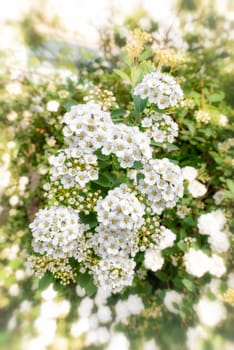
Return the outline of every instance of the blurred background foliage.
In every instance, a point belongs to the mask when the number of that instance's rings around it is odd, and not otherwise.
[[[48,173],[48,157],[61,147],[63,143],[60,120],[71,105],[84,102],[84,97],[92,93],[94,87],[112,91],[119,106],[112,105],[113,118],[124,118],[126,107],[131,107],[129,86],[120,79],[116,79],[115,69],[126,69],[126,64],[122,62],[121,49],[126,45],[129,32],[140,27],[153,35],[154,41],[160,49],[170,49],[185,56],[184,62],[172,68],[165,64],[163,69],[177,77],[184,91],[186,104],[175,110],[173,117],[179,125],[180,132],[174,148],[167,150],[169,156],[182,166],[190,165],[199,169],[199,180],[208,186],[208,194],[203,198],[193,198],[187,194],[180,204],[191,208],[191,214],[181,223],[174,210],[165,212],[163,219],[172,222],[170,229],[185,231],[195,229],[197,215],[203,211],[217,208],[212,196],[218,191],[222,191],[223,199],[219,207],[224,209],[232,231],[234,227],[234,220],[232,216],[234,191],[233,170],[234,71],[233,56],[234,22],[218,13],[213,1],[191,0],[180,0],[175,3],[176,17],[179,21],[179,26],[170,23],[166,26],[153,18],[143,9],[138,9],[120,25],[110,20],[99,32],[98,49],[86,47],[73,32],[71,39],[57,15],[46,16],[43,7],[35,5],[18,21],[12,24],[19,36],[19,42],[26,52],[27,64],[21,64],[17,56],[12,57],[11,52],[0,50],[1,67],[0,72],[0,122],[1,144],[0,148],[1,196],[0,274],[1,278],[0,292],[0,345],[2,349],[57,349],[102,349],[102,346],[85,346],[84,338],[71,336],[71,326],[77,319],[77,308],[81,300],[72,285],[65,289],[58,282],[53,287],[55,291],[43,295],[43,289],[50,288],[50,279],[40,283],[25,266],[26,256],[31,250],[31,241],[28,226],[37,210],[44,205],[42,187]],[[143,317],[131,317],[128,326],[118,326],[132,341],[131,349],[145,349],[139,339],[154,337],[162,350],[173,349],[186,349],[186,328],[191,324],[192,312],[189,302],[182,322],[174,315],[164,316],[160,307],[162,300],[160,294],[152,293],[152,288],[143,284],[131,290],[149,302]],[[233,326],[233,299],[227,306],[230,312],[226,321],[212,333],[198,349],[231,349],[234,343]],[[42,328],[36,320],[46,319],[52,337],[46,333],[47,340],[41,344],[32,342]],[[42,304],[53,299],[53,307],[59,311],[46,316]],[[196,111],[208,113],[208,121],[196,117]],[[49,101],[56,101],[59,107],[52,110],[48,106]],[[229,255],[229,271],[233,270],[233,254]],[[114,295],[109,304],[114,305],[119,297]],[[158,156],[166,151],[158,148]],[[128,292],[124,292],[121,298],[126,298]]]

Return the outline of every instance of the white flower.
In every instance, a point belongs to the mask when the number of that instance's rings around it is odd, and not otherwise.
[[[148,98],[150,103],[155,103],[159,107],[157,108],[162,109],[166,108],[170,106],[175,106],[183,97],[183,93],[180,87],[174,78],[168,74],[156,72],[153,72],[148,74],[143,78],[142,82],[137,85],[134,90],[134,95],[139,96],[143,99]]]
[[[182,173],[184,177],[184,179],[190,182],[194,181],[196,178],[198,174],[197,169],[193,168],[195,167],[188,166],[186,166],[182,168]]]
[[[148,136],[157,142],[167,142],[171,143],[173,142],[175,137],[178,136],[178,125],[174,122],[170,116],[163,114],[154,113],[149,117],[147,117],[142,120],[141,124],[143,128],[146,128],[146,132]]]
[[[22,87],[20,83],[15,81],[13,82],[9,82],[11,83],[7,84],[6,88],[7,92],[11,95],[18,95],[22,93]]]
[[[83,318],[79,318],[79,320],[75,323],[72,324],[70,332],[73,337],[78,337],[84,333],[86,333],[89,329],[89,319],[85,317],[81,317]]]
[[[161,269],[164,263],[164,259],[162,256],[160,251],[153,249],[148,249],[145,251],[144,262],[146,268],[155,272]]]
[[[123,333],[112,333],[111,336],[110,341],[105,349],[106,350],[114,350],[118,349],[125,350],[129,350],[129,345],[130,345],[129,341]]]
[[[141,298],[137,295],[130,295],[127,300],[127,307],[131,315],[137,315],[141,313],[144,309],[144,305]]]
[[[204,185],[200,182],[196,180],[194,180],[188,184],[188,190],[193,197],[196,198],[203,196],[207,191],[207,189],[205,185]]]
[[[159,346],[156,344],[154,339],[151,339],[144,343],[143,348],[143,350],[160,350]]]
[[[187,339],[186,344],[188,348],[188,350],[197,350],[202,348],[202,342],[206,339],[208,338],[208,334],[205,329],[201,326],[200,325],[193,328],[188,328],[186,333]]]
[[[15,283],[16,284],[12,284],[9,288],[8,291],[10,296],[15,297],[19,296],[20,292],[20,290],[19,285]]]
[[[186,271],[191,274],[197,277],[201,277],[202,276],[207,272],[209,271],[210,262],[210,258],[204,253],[200,250],[197,250],[193,248],[190,248],[188,252],[186,252],[183,259],[185,264]]]
[[[202,297],[199,301],[194,307],[195,310],[201,323],[207,326],[212,327],[216,326],[226,318],[226,309],[221,301],[215,300],[211,300],[206,297]]]
[[[16,195],[12,195],[14,196],[10,197],[9,202],[10,205],[12,206],[16,206],[19,202],[19,197]]]
[[[56,297],[57,293],[54,289],[53,286],[53,284],[50,284],[48,288],[42,291],[41,294],[42,298],[47,301],[52,300]]]
[[[179,306],[181,305],[183,298],[183,296],[177,292],[173,290],[169,290],[171,291],[167,291],[165,296],[164,299],[164,303],[167,309],[171,312],[177,314],[179,313]]]
[[[85,343],[85,345],[89,345],[93,344],[97,345],[104,344],[108,342],[110,338],[110,334],[107,328],[105,327],[100,327],[94,330],[89,330],[89,331],[86,336]]]
[[[226,266],[225,266],[223,258],[216,254],[212,254],[211,259],[210,257],[209,271],[211,274],[219,278],[220,277],[226,273]]]
[[[228,280],[227,281],[228,287],[234,289],[234,272],[230,272],[228,275]]]
[[[97,316],[100,322],[105,324],[106,323],[110,322],[112,320],[112,316],[110,308],[107,306],[101,306],[98,308],[97,315]]]
[[[57,112],[59,108],[60,105],[59,102],[55,101],[56,100],[52,100],[48,102],[47,103],[46,107],[48,111],[53,112]]]
[[[41,254],[45,253],[55,258],[76,257],[79,261],[79,255],[84,254],[84,248],[83,243],[84,239],[84,232],[88,230],[89,226],[81,223],[79,216],[76,211],[70,208],[53,206],[49,209],[45,208],[38,211],[34,220],[29,226],[32,232],[33,240],[32,244],[34,251]]]
[[[206,214],[202,214],[198,219],[198,229],[200,234],[207,235],[211,235],[212,237],[213,232],[216,233],[217,231],[221,231],[226,223],[226,219],[223,212],[220,209]]]
[[[226,126],[228,122],[228,120],[227,116],[220,114],[219,117],[219,125],[222,126]]]
[[[216,205],[222,204],[221,203],[225,197],[224,193],[222,192],[224,191],[219,190],[221,191],[217,191],[213,196],[213,200],[214,199]]]
[[[91,315],[92,311],[92,310],[94,303],[93,299],[89,298],[90,297],[85,297],[81,302],[77,310],[80,317],[89,317]]]
[[[83,297],[87,294],[86,293],[85,289],[81,287],[78,285],[76,287],[76,293],[79,297]]]
[[[144,175],[144,179],[141,179],[137,188],[147,200],[152,212],[160,215],[165,208],[171,208],[175,206],[178,200],[183,194],[183,177],[181,171],[181,169],[166,158],[161,159],[152,159],[144,164],[144,168],[138,172]]]
[[[230,244],[228,236],[225,232],[219,231],[215,231],[209,236],[208,241],[210,244],[211,248],[213,252],[221,254],[225,252],[230,248]]]

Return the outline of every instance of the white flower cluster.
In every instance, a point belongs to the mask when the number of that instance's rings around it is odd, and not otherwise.
[[[148,137],[152,139],[156,142],[164,142],[173,143],[176,136],[177,138],[178,134],[178,124],[174,122],[170,116],[163,114],[161,115],[157,113],[154,113],[148,117],[146,117],[142,120],[141,124],[144,129],[146,129],[145,133]]]
[[[144,260],[144,264],[146,268],[155,272],[161,269],[164,263],[164,258],[163,258],[160,250],[154,249],[148,249],[145,251]]]
[[[217,210],[206,214],[201,215],[198,219],[198,229],[200,234],[209,236],[208,237],[208,241],[210,244],[211,248],[214,253],[220,254],[224,253],[229,249],[230,245],[229,237],[229,233],[225,228],[226,223],[226,219],[222,211],[223,210]]]
[[[53,166],[50,171],[51,175],[51,181],[55,182],[55,181],[59,180],[62,186],[66,189],[71,188],[75,186],[79,188],[84,188],[86,184],[90,181],[98,179],[97,159],[96,155],[90,154],[82,154],[82,152],[76,148],[68,148],[63,150],[59,151],[58,155],[50,157],[49,162]]]
[[[192,197],[197,198],[203,196],[207,191],[206,187],[200,181],[196,180],[196,178],[198,175],[197,169],[194,168],[190,166],[185,166],[187,167],[182,168],[182,172],[184,177],[184,179],[188,181],[188,190]]]
[[[120,291],[125,287],[131,285],[134,277],[134,270],[136,265],[135,261],[131,258],[118,256],[109,255],[108,258],[102,259],[98,263],[98,264],[93,267],[94,279],[95,283],[101,286],[105,289],[112,289],[112,293],[116,293]]]
[[[70,147],[77,147],[77,149],[83,153],[91,153],[99,149],[105,155],[115,154],[122,168],[132,167],[135,161],[144,161],[152,157],[152,150],[150,146],[150,138],[144,133],[140,131],[138,127],[131,127],[124,124],[119,124],[117,125],[113,123],[109,112],[105,112],[101,110],[101,106],[90,101],[88,104],[73,106],[70,112],[66,113],[63,119],[63,121],[66,125],[63,130],[65,141]]]
[[[209,272],[212,275],[217,277],[221,277],[226,271],[226,269],[223,258],[218,255],[213,253],[210,257],[202,251],[197,249],[191,248],[185,254],[183,258],[185,266],[186,271],[196,277],[202,277],[205,273]]]
[[[194,307],[195,311],[196,311],[199,319],[202,324],[209,327],[213,327],[217,325],[225,319],[227,314],[226,309],[221,301],[217,300],[211,300],[204,296],[199,301]]]
[[[158,72],[153,72],[148,74],[144,77],[142,82],[137,85],[134,90],[134,95],[139,96],[143,99],[148,98],[149,102],[157,105],[159,109],[164,109],[168,107],[174,107],[183,97],[183,93],[180,87],[176,81],[173,77],[167,74]]]
[[[161,228],[156,229],[154,234],[151,235],[151,239],[155,242],[155,244],[151,243],[149,248],[145,250],[144,263],[145,267],[150,270],[154,271],[154,272],[161,269],[164,263],[164,259],[162,255],[161,251],[169,247],[173,246],[173,244],[176,238],[176,235],[170,230],[163,226],[159,227]]]
[[[102,147],[106,139],[107,135],[111,133],[112,121],[111,117],[109,112],[102,111],[101,106],[97,104],[89,102],[90,103],[76,105],[71,107],[71,110],[64,115],[63,121],[66,125],[63,130],[63,133],[65,137],[65,142],[71,147],[76,147],[84,153],[91,153],[98,149]]]
[[[165,208],[171,208],[175,206],[178,200],[183,194],[183,178],[180,167],[176,165],[171,162],[166,158],[161,159],[153,159],[148,162],[140,172],[144,175],[144,179],[141,179],[137,187],[138,191],[147,197],[147,201],[153,213],[157,214],[161,214]]]
[[[108,195],[104,199],[98,200],[95,209],[97,212],[98,222],[107,227],[111,227],[112,231],[119,231],[119,229],[132,230],[136,230],[140,228],[144,221],[142,218],[145,212],[145,206],[138,200],[136,196],[127,185],[123,184],[118,187],[108,192]]]
[[[75,210],[64,207],[52,207],[49,209],[41,209],[37,212],[36,217],[29,227],[32,231],[33,239],[32,245],[35,252],[42,254],[46,253],[54,258],[63,258],[77,256],[79,248],[79,241],[83,236],[85,231],[89,230],[89,226],[80,222],[80,218]]]
[[[129,256],[134,256],[138,250],[138,242],[137,231],[144,223],[143,215],[145,214],[145,206],[139,201],[134,193],[124,183],[121,186],[109,191],[107,196],[103,199],[97,201],[95,208],[100,225],[96,227],[92,240],[94,252],[101,258],[97,266],[94,267],[94,277],[98,284],[107,288],[111,287],[116,292],[120,290],[125,286],[131,284],[133,278],[135,263]]]
[[[137,295],[129,295],[127,300],[120,300],[116,303],[115,308],[116,317],[115,319],[116,323],[120,322],[126,324],[128,323],[128,318],[133,315],[139,315],[144,309],[144,305],[142,299]]]
[[[180,294],[174,290],[168,290],[165,295],[164,299],[164,303],[166,307],[170,312],[175,314],[179,314],[179,308],[182,303],[183,299],[183,295],[181,294]]]
[[[120,124],[116,125],[113,124],[111,131],[107,137],[101,151],[104,155],[108,155],[112,153],[116,155],[121,167],[125,168],[132,167],[135,161],[140,161],[144,162],[152,157],[152,150],[150,146],[150,138],[144,133],[140,131],[138,127],[131,127],[124,124]]]

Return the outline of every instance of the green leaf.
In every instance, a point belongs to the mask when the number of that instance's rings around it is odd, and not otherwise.
[[[98,179],[93,181],[95,183],[103,187],[110,187],[111,185],[111,183],[108,177],[104,174],[99,174],[99,178]]]
[[[196,292],[197,289],[195,285],[191,280],[187,279],[183,278],[185,279],[182,279],[182,282],[183,284],[186,288],[187,289],[192,292]]]
[[[123,80],[128,82],[129,84],[131,81],[131,80],[129,76],[124,72],[118,69],[114,69],[114,73],[115,73],[123,79]]]
[[[140,115],[144,110],[147,104],[147,99],[142,99],[138,96],[134,96],[133,98],[134,104],[134,108],[135,106],[134,112],[136,117],[139,117]]]
[[[84,224],[88,224],[91,228],[95,227],[99,224],[98,223],[97,217],[95,213],[92,213],[88,215],[83,214],[85,213],[80,213],[80,217],[82,221]]]
[[[207,95],[207,99],[211,102],[219,102],[223,100],[225,96],[226,95],[222,92],[218,92],[220,93],[208,94]]]
[[[41,291],[47,288],[53,281],[53,275],[50,271],[46,271],[44,275],[40,280],[38,286],[38,290]]]
[[[142,80],[144,73],[140,68],[141,67],[137,67],[133,66],[131,69],[131,77],[132,85],[134,86]]]
[[[179,150],[179,147],[173,144],[169,143],[167,145],[167,149],[170,149],[168,150],[174,151]]]
[[[229,179],[227,179],[226,182],[227,186],[232,193],[234,194],[234,181],[233,181]]]
[[[136,169],[142,169],[143,168],[143,164],[139,161],[135,161],[133,165],[133,168]]]
[[[159,271],[159,273],[158,271],[156,275],[161,281],[165,281],[163,282],[167,281],[168,277],[167,274],[162,271]]]
[[[188,247],[185,242],[181,241],[177,243],[178,248],[184,252],[188,251]]]
[[[141,62],[145,60],[146,60],[151,57],[153,53],[152,49],[148,49],[144,51],[139,57],[139,62]]]
[[[93,281],[93,277],[89,274],[87,273],[81,274],[83,273],[79,273],[77,276],[77,281],[80,286],[85,289],[87,296],[90,296],[94,295],[97,289]]]
[[[111,115],[113,118],[123,116],[126,114],[126,110],[122,109],[117,109],[113,111],[112,110]]]

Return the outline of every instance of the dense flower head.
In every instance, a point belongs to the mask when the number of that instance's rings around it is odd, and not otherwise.
[[[75,210],[64,207],[53,207],[49,208],[41,209],[37,212],[35,220],[30,224],[30,228],[32,231],[33,239],[33,243],[32,243],[34,251],[41,254],[45,253],[55,258],[63,258],[77,256],[78,250],[78,239],[82,240],[85,231],[89,230],[89,226],[80,222],[80,218]]]
[[[113,190],[110,190],[105,198],[97,201],[95,208],[97,215],[98,220],[103,226],[110,227],[112,231],[127,230],[136,230],[140,228],[144,221],[143,216],[145,212],[145,206],[138,200],[136,196],[127,185],[123,184]]]
[[[120,291],[125,287],[131,285],[133,280],[134,274],[134,269],[136,265],[135,261],[131,258],[129,258],[118,256],[113,256],[111,254],[109,258],[101,259],[93,268],[94,280],[97,285],[102,287],[105,289],[111,289],[114,294]]]
[[[59,151],[57,155],[50,158],[50,164],[54,166],[50,169],[51,176],[51,180],[55,181],[59,180],[61,185],[66,189],[73,187],[83,188],[90,181],[98,179],[97,157],[95,155],[87,153],[88,154],[84,154],[76,148],[68,148],[63,150]]]
[[[209,213],[203,214],[198,218],[198,229],[200,234],[208,236],[208,241],[210,244],[212,251],[219,254],[226,252],[230,248],[229,233],[225,228],[226,224],[226,219],[222,210],[218,209]]]
[[[152,157],[152,150],[150,146],[150,138],[144,133],[140,131],[138,127],[131,127],[120,123],[113,126],[106,138],[102,152],[104,155],[108,155],[112,153],[116,155],[121,167],[125,168],[132,167],[135,161],[140,161],[144,162]]]
[[[148,74],[143,78],[142,82],[137,85],[134,90],[134,95],[139,96],[143,99],[148,98],[149,102],[157,105],[159,109],[164,109],[168,107],[174,107],[183,97],[183,93],[180,87],[176,81],[173,77],[167,74],[158,72],[153,72]]]
[[[166,158],[161,159],[153,159],[148,162],[140,172],[144,175],[144,179],[141,179],[137,188],[139,192],[146,196],[148,204],[151,208],[152,212],[156,214],[161,214],[165,208],[171,208],[175,206],[178,200],[183,194],[183,178],[180,167],[176,165],[171,162]]]
[[[155,272],[161,269],[164,263],[164,259],[160,251],[156,249],[147,249],[145,252],[144,259],[144,263],[146,268]]]
[[[62,121],[66,124],[63,130],[63,133],[65,137],[65,142],[71,147],[76,147],[80,150],[85,153],[91,153],[103,146],[105,139],[113,125],[111,117],[109,112],[103,111],[100,105],[92,102],[88,102],[90,103],[72,106],[70,111],[65,114]]]
[[[183,259],[184,261],[186,271],[192,275],[196,277],[201,277],[208,272],[212,275],[217,277],[221,277],[226,271],[225,263],[224,262],[223,258],[216,254],[211,254],[213,255],[209,256],[202,251],[194,248],[190,248],[185,254]]]
[[[166,142],[173,143],[176,136],[177,138],[178,134],[178,124],[174,122],[170,116],[164,114],[154,113],[153,114],[149,116],[144,118],[141,123],[142,127],[144,128],[147,135],[148,136],[152,139],[157,142]]]
[[[105,226],[101,224],[95,228],[95,232],[92,236],[92,246],[96,254],[104,258],[111,256],[109,255],[116,256],[120,256],[127,257],[131,255],[133,258],[139,249],[138,246],[138,237],[136,232],[127,229],[123,229],[119,228],[118,230],[114,230],[111,225]]]

